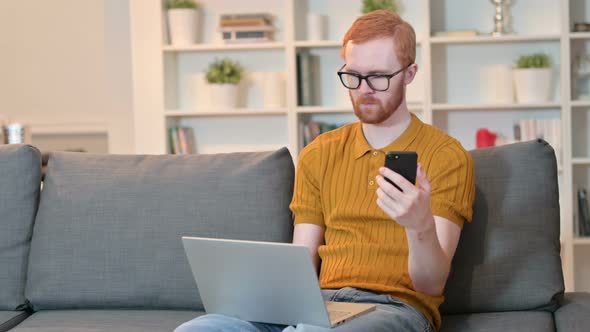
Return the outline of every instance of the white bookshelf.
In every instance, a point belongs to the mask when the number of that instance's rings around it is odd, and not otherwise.
[[[333,41],[295,41],[294,44],[295,47],[304,48],[339,48],[342,46],[342,42],[337,40]]]
[[[472,37],[431,37],[429,41],[433,44],[473,44],[496,43],[505,43],[528,42],[557,41],[561,38],[559,34],[549,34],[547,35],[531,35],[527,36],[511,35],[497,37],[487,36],[482,36],[480,35]]]
[[[516,103],[506,104],[489,104],[485,103],[477,104],[432,104],[432,111],[484,111],[497,110],[508,111],[533,109],[559,109],[562,105],[559,103],[551,102],[549,103],[537,103],[533,104],[529,103],[525,104]]]
[[[187,111],[169,110],[165,112],[166,118],[199,117],[234,116],[248,116],[283,115],[287,115],[288,111],[286,108],[280,109],[258,109],[236,108],[234,109],[220,110],[208,109],[210,110]]]
[[[200,43],[186,47],[170,46],[163,41],[164,22],[161,0],[131,0],[134,92],[136,103],[136,141],[138,153],[167,153],[166,127],[176,125],[191,126],[195,132],[198,151],[205,153],[253,150],[287,146],[295,159],[301,148],[301,125],[311,120],[338,123],[356,121],[351,106],[335,72],[344,62],[339,56],[342,37],[346,29],[360,13],[360,0],[197,0],[203,8]],[[413,98],[409,106],[423,121],[441,128],[460,141],[468,149],[475,148],[475,134],[478,128],[486,128],[512,138],[512,125],[523,118],[562,119],[562,156],[559,171],[562,246],[565,282],[568,290],[590,291],[590,267],[590,240],[574,235],[574,223],[577,217],[576,191],[579,185],[590,189],[590,100],[579,100],[573,89],[570,59],[581,50],[590,54],[590,33],[570,33],[573,22],[590,21],[590,0],[520,0],[511,6],[515,34],[495,38],[488,35],[469,37],[447,37],[431,36],[431,32],[472,29],[484,33],[492,30],[494,9],[489,1],[453,0],[399,0],[402,5],[402,16],[414,26],[418,38],[417,57],[420,79],[410,86]],[[238,109],[220,111],[195,106],[191,75],[202,75],[211,61],[222,56],[238,61],[251,73],[278,71],[286,74],[286,92],[284,109],[264,109],[259,91],[251,88]],[[482,98],[480,72],[484,66],[499,64],[513,64],[519,56],[543,51],[553,59],[555,77],[554,97],[549,102],[532,104],[498,104]],[[263,44],[222,45],[215,30],[219,13],[266,12],[276,16],[275,26],[279,29],[274,42]],[[320,67],[317,73],[321,98],[319,105],[301,106],[297,104],[296,54],[303,49],[319,57]],[[307,41],[306,13],[315,13],[327,16],[327,32],[324,41]]]
[[[574,32],[570,33],[570,38],[573,39],[590,39],[590,32]]]
[[[284,43],[268,42],[270,43],[259,43],[237,44],[233,44],[227,45],[223,44],[201,45],[182,46],[178,46],[164,45],[162,48],[164,52],[198,52],[211,51],[209,52],[218,51],[234,51],[257,50],[269,50],[276,49],[278,50],[286,48]]]

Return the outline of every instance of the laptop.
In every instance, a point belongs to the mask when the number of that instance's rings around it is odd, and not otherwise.
[[[206,312],[225,315],[248,321],[286,325],[296,325],[300,323],[325,327],[333,327],[375,309],[376,305],[372,304],[333,302],[324,302],[316,273],[306,246],[292,244],[218,239],[191,237],[182,237],[183,244]]]

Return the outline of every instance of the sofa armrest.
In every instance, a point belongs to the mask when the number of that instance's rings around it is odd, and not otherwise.
[[[588,331],[590,324],[590,293],[583,293],[566,293],[560,307],[554,314],[557,331],[566,332],[564,331],[579,332]]]

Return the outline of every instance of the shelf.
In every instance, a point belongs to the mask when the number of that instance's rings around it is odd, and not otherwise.
[[[300,40],[294,42],[295,47],[304,48],[341,48],[342,46],[342,41],[338,40],[330,40],[312,41]],[[416,44],[418,46],[420,45],[420,41],[417,41]]]
[[[294,43],[296,47],[307,48],[338,48],[342,47],[342,41],[295,41],[295,43]]]
[[[37,124],[39,125],[31,124],[31,134],[34,135],[85,135],[108,134],[108,127],[104,124],[88,124],[73,123],[69,124]]]
[[[302,114],[328,113],[353,113],[351,106],[337,106],[333,107],[313,106],[299,106],[296,110],[297,113]],[[422,104],[411,103],[413,104],[408,104],[408,109],[413,112],[418,112],[422,111]]]
[[[576,245],[590,245],[590,237],[574,237],[573,242]]]
[[[186,52],[209,51],[222,51],[245,50],[262,50],[285,49],[285,43],[273,42],[265,42],[263,43],[233,44],[198,44],[187,46],[177,46],[167,45],[163,46],[163,52]]]
[[[522,35],[512,35],[497,37],[493,37],[489,35],[484,35],[473,37],[431,37],[430,40],[432,44],[464,44],[493,43],[501,43],[524,42],[560,41],[560,36],[551,34],[552,35],[532,35],[526,36]]]
[[[590,165],[590,158],[572,158],[572,164],[575,165]]]
[[[258,109],[238,108],[235,109],[223,110],[215,110],[190,111],[185,111],[169,110],[164,112],[165,116],[170,118],[179,117],[201,117],[224,116],[255,116],[278,115],[287,115],[287,109]]]
[[[299,113],[303,114],[326,113],[353,113],[353,111],[351,107],[342,106],[340,107],[334,107],[312,106],[299,106],[301,107],[297,107],[296,112]]]
[[[571,106],[574,107],[590,107],[590,100],[572,100],[571,102]]]
[[[571,39],[590,39],[590,32],[571,32],[569,36],[570,36]]]
[[[443,104],[441,103],[432,105],[432,111],[486,111],[490,110],[509,111],[519,110],[534,109],[542,109],[561,108],[561,104],[554,102],[550,102],[548,103],[530,103],[525,104],[521,103],[513,104]]]

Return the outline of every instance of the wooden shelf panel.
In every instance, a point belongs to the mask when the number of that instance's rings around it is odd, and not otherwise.
[[[561,103],[553,102],[547,103],[531,103],[523,104],[525,103],[505,104],[447,104],[441,103],[432,105],[432,111],[486,111],[492,110],[511,111],[519,110],[536,109],[542,109],[561,108]]]
[[[223,110],[211,110],[189,111],[169,110],[164,113],[166,117],[170,118],[183,117],[200,117],[223,116],[255,116],[278,115],[287,115],[287,109],[260,109],[238,108],[233,109]]]
[[[178,46],[166,45],[162,48],[164,52],[176,53],[187,52],[212,51],[225,51],[248,50],[264,50],[285,49],[286,45],[284,43],[276,42],[266,42],[262,43],[234,44],[198,44],[186,46]]]
[[[474,37],[438,37],[434,36],[429,39],[432,44],[470,44],[493,43],[504,43],[527,42],[547,42],[560,41],[560,35],[556,34],[549,34],[547,35],[531,35],[527,36],[523,35],[510,35],[498,37],[493,37],[490,35],[482,35]]]

